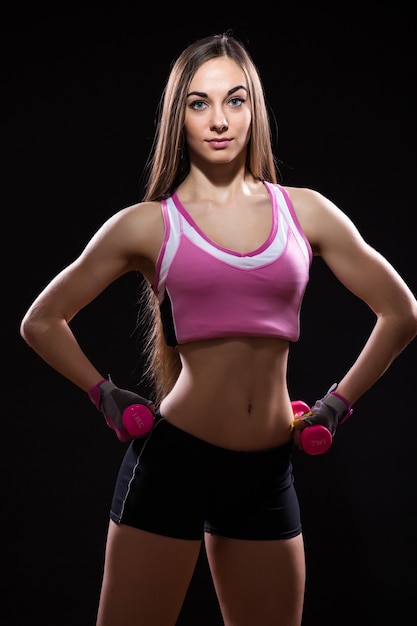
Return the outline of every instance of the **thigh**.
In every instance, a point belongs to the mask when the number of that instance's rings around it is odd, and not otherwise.
[[[152,626],[173,626],[180,612],[198,558],[201,542],[197,541],[172,538],[143,531],[123,524],[119,525],[111,521],[108,532],[103,579],[96,626],[136,626],[140,624],[152,624]]]
[[[242,626],[252,626],[257,623],[266,626],[301,626],[305,586],[305,559],[303,538],[301,534],[293,538],[269,541],[238,540],[214,535],[206,535],[206,548],[208,560],[225,625]]]

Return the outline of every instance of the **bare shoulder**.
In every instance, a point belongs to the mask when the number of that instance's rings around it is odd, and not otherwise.
[[[290,198],[298,217],[307,217],[311,214],[314,213],[316,217],[320,212],[324,213],[338,211],[338,207],[328,198],[318,191],[311,188],[301,187],[286,187],[285,188]]]
[[[160,202],[142,202],[123,208],[116,212],[103,223],[88,243],[80,259],[82,263],[91,262],[96,266],[111,265],[115,268],[123,267],[123,271],[135,269],[150,274],[160,251],[164,234],[164,226]]]
[[[161,223],[162,221],[161,207],[160,202],[140,202],[121,209],[111,216],[107,222],[111,226],[118,224],[129,227],[137,225],[141,226]]]
[[[114,237],[118,238],[122,237],[127,244],[133,239],[138,245],[143,245],[143,242],[161,238],[163,234],[163,220],[161,210],[161,206],[159,202],[142,202],[131,205],[119,210],[106,220],[98,231],[96,236],[110,238]]]
[[[323,249],[326,243],[332,241],[339,244],[350,242],[350,246],[355,239],[358,244],[361,238],[356,227],[349,217],[331,200],[320,192],[310,188],[300,187],[285,187],[293,205],[296,215],[305,234],[316,253]]]

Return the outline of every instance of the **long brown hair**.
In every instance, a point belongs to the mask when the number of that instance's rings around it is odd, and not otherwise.
[[[236,62],[245,74],[252,108],[251,135],[248,145],[246,164],[247,169],[256,179],[277,183],[278,168],[272,149],[271,121],[267,106],[263,87],[258,70],[243,44],[230,34],[224,33],[202,38],[189,45],[183,51],[172,65],[168,79],[157,109],[156,132],[150,155],[143,174],[147,177],[143,201],[159,201],[171,195],[189,174],[190,164],[183,130],[185,115],[185,103],[190,83],[199,67],[210,59],[225,56]],[[144,355],[145,359],[144,380],[153,387],[155,405],[159,403],[175,383],[181,368],[178,350],[166,345],[163,334],[158,301],[150,285],[145,282],[142,298],[142,322],[146,320],[147,326],[144,344]]]

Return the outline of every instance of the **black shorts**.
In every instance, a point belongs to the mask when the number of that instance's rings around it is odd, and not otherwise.
[[[300,509],[294,486],[291,459],[292,441],[280,446],[260,451],[234,451],[208,443],[180,429],[158,416],[152,430],[145,438],[135,439],[129,444],[118,474],[112,502],[110,516],[113,521],[170,537],[194,540],[201,539],[204,531],[231,538],[253,540],[273,540],[293,537],[301,533]]]

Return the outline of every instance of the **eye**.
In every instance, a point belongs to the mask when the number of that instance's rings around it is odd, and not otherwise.
[[[198,102],[197,100],[192,102],[189,105],[191,109],[197,110],[201,110],[205,108],[207,106],[205,102],[200,100]]]
[[[239,107],[246,101],[244,98],[238,97],[234,97],[230,99],[229,104],[234,108]]]

